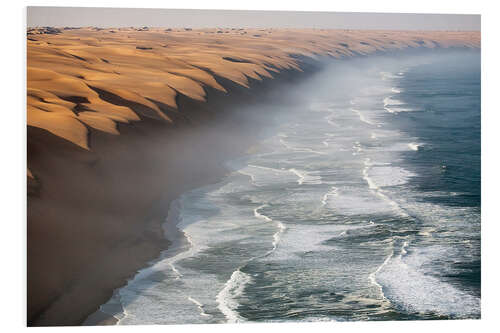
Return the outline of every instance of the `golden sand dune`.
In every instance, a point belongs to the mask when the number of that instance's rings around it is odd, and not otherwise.
[[[181,94],[198,101],[205,101],[205,87],[226,91],[214,76],[219,76],[248,88],[249,79],[271,78],[284,69],[301,69],[296,56],[314,57],[318,55],[339,58],[414,47],[457,47],[480,48],[480,32],[420,32],[324,30],[226,29],[179,30],[163,29],[104,29],[88,28],[63,30],[46,28],[28,30],[27,63],[27,125],[44,129],[85,149],[89,149],[89,128],[112,134],[119,134],[116,124],[139,121],[141,117],[151,117],[172,123],[171,118],[160,110],[159,103],[177,110],[176,95]],[[114,94],[125,100],[143,105],[151,112],[139,115],[128,107],[112,104],[100,98],[98,90]]]

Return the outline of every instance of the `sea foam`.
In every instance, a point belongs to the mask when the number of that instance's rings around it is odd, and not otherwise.
[[[234,323],[243,322],[247,320],[240,316],[237,311],[238,303],[237,298],[242,295],[244,291],[245,285],[251,281],[251,277],[249,275],[242,272],[238,269],[239,270],[234,271],[222,290],[217,294],[216,299],[218,306],[219,310],[223,313],[226,318],[228,323]]]
[[[376,274],[378,283],[382,285],[385,296],[397,305],[401,309],[409,313],[435,313],[450,316],[454,318],[460,318],[469,316],[472,314],[478,314],[480,310],[480,299],[457,289],[453,286],[436,278],[422,270],[422,266],[426,261],[425,256],[419,253],[418,249],[414,250],[412,254],[408,254],[406,248],[409,243],[404,243],[401,250],[401,255],[397,256],[391,256],[390,260],[381,267]]]

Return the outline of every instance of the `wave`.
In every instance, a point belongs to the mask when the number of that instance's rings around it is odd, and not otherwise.
[[[173,264],[174,263],[169,263],[170,266],[172,270],[175,274],[175,279],[179,279],[183,276],[177,269]]]
[[[260,213],[259,214],[259,210],[267,206],[268,205],[263,205],[254,209],[254,216],[259,219],[262,219],[271,223],[272,219],[267,216],[264,215]]]
[[[363,178],[367,183],[370,189],[374,190],[378,190],[379,189],[378,187],[372,180],[368,175],[368,170],[372,165],[369,158],[366,158],[364,161],[365,167],[363,170]]]
[[[416,110],[406,108],[392,107],[385,106],[384,108],[387,112],[391,113],[396,114],[400,112],[412,112]]]
[[[240,316],[236,310],[239,304],[236,299],[237,297],[241,296],[244,292],[245,285],[252,280],[250,276],[242,272],[238,269],[232,273],[231,277],[225,284],[223,289],[217,294],[216,299],[218,304],[218,308],[223,314],[226,318],[228,323],[234,323],[243,322],[247,320]]]
[[[384,109],[389,112],[391,113],[408,112],[415,111],[417,110],[401,107],[398,106],[405,105],[405,103],[399,100],[392,98],[395,96],[388,96],[383,99],[383,101]]]
[[[350,110],[357,114],[359,118],[361,121],[370,125],[374,125],[376,124],[372,122],[365,117],[359,110],[352,108],[350,108]]]
[[[386,297],[384,293],[382,285],[378,283],[376,278],[378,273],[387,265],[394,254],[394,251],[391,251],[391,252],[386,258],[380,266],[373,272],[369,274],[368,279],[372,284],[376,286],[379,291],[381,297],[385,299],[386,299]]]
[[[401,101],[396,99],[391,98],[394,96],[388,96],[383,99],[383,102],[384,106],[391,105],[401,105],[406,104]]]
[[[273,247],[271,251],[270,251],[265,255],[268,255],[275,251],[281,238],[280,237],[285,231],[286,230],[286,226],[282,223],[278,221],[277,224],[279,229],[278,230],[273,236],[273,244],[272,242]]]
[[[288,149],[293,151],[300,152],[307,152],[322,155],[326,155],[326,153],[311,149],[312,148],[302,147],[295,147],[288,143],[280,137],[279,142]]]
[[[241,271],[241,267],[232,273],[230,279],[225,284],[222,290],[217,294],[216,299],[218,304],[218,308],[223,314],[227,320],[227,323],[236,323],[245,321],[247,320],[240,315],[237,310],[239,304],[237,298],[243,295],[244,293],[245,286],[252,281],[251,276]],[[276,250],[280,240],[280,236],[286,229],[285,225],[279,221],[275,221],[278,229],[273,235],[272,249],[260,257],[264,257],[268,256]],[[266,203],[253,210],[255,217],[268,222],[273,222],[273,219],[261,213],[260,210],[268,206]],[[259,258],[259,257],[252,257],[247,261],[250,262]]]
[[[294,176],[292,176],[289,170],[285,169],[279,169],[263,166],[253,164],[249,164],[237,170],[237,172],[244,175],[249,177],[251,181],[252,185],[259,187],[279,183],[279,184],[294,181]]]
[[[401,78],[402,75],[392,73],[383,71],[382,72],[381,70],[380,75],[383,81],[390,80]]]
[[[370,177],[369,173],[370,169],[372,169],[374,165],[368,157],[364,161],[365,166],[362,172],[363,178],[367,183],[369,187],[369,189],[379,197],[389,204],[393,209],[403,216],[409,216],[398,204],[398,203],[388,197],[385,193],[380,187],[387,186],[395,185],[405,181],[404,176],[402,180],[398,180],[398,178],[391,179],[388,181],[383,182],[379,185]],[[393,170],[398,170],[395,168],[390,168]],[[406,176],[409,177],[409,174]]]
[[[124,317],[128,316],[128,314],[123,306],[121,299],[120,293],[120,289],[116,289],[113,293],[112,297],[106,303],[102,304],[99,308],[100,311],[116,319],[117,323],[115,324],[119,325],[121,321],[122,321]]]
[[[422,144],[414,143],[409,143],[408,145],[411,150],[417,151],[421,148],[420,147],[424,146]]]
[[[275,251],[280,240],[280,236],[286,229],[285,225],[281,222],[279,221],[275,221],[278,229],[276,233],[273,234],[273,240],[272,244],[273,248],[264,255],[264,257],[269,255],[274,251]],[[268,222],[272,222],[274,220],[273,219],[265,215],[260,213],[259,210],[269,206],[266,204],[264,204],[254,209],[254,216],[259,219],[262,219]]]
[[[426,273],[422,267],[427,261],[424,255],[416,248],[410,255],[407,251],[408,242],[404,242],[402,246],[400,255],[396,256],[392,255],[389,260],[376,272],[377,280],[383,288],[385,296],[399,308],[408,313],[433,314],[438,314],[452,317],[453,318],[465,318],[471,315],[479,315],[480,311],[480,299],[463,291],[459,290],[450,284],[442,281],[436,277]]]
[[[263,166],[252,164],[248,164],[247,166],[251,168],[255,168],[264,170],[268,171],[277,172],[284,172],[284,170]]]
[[[370,165],[369,169],[366,173],[368,178],[372,185],[373,186],[369,188],[376,188],[392,186],[401,185],[407,183],[410,178],[417,175],[407,170],[400,167],[390,166],[386,166]]]
[[[371,215],[386,214],[395,210],[395,208],[389,200],[384,200],[381,196],[379,201],[374,197],[374,193],[351,189],[352,190],[339,190],[339,193],[334,200],[326,200],[324,207],[331,210],[337,214],[350,216],[363,215]]]
[[[305,176],[301,173],[299,172],[295,169],[289,169],[289,171],[293,173],[299,177],[299,179],[297,181],[298,184],[301,185],[302,185],[303,181],[305,180]]]
[[[300,185],[305,184],[303,183],[310,184],[322,184],[321,177],[322,176],[314,176],[310,175],[307,171],[302,170],[298,170],[294,168],[292,168],[288,170],[298,177],[297,183]]]
[[[392,152],[413,151],[417,151],[423,147],[423,144],[416,143],[410,142],[412,143],[399,142],[397,142],[393,144],[384,148],[385,151]]]
[[[256,186],[260,186],[259,185],[255,183],[256,178],[255,177],[254,175],[243,170],[238,170],[238,172],[249,177],[250,178],[252,183]]]
[[[187,299],[195,304],[199,310],[201,316],[208,317],[212,317],[209,314],[205,313],[204,309],[204,305],[195,299],[189,296]]]
[[[338,188],[334,187],[332,187],[328,192],[323,195],[321,202],[324,207],[327,203],[330,196],[338,196]]]

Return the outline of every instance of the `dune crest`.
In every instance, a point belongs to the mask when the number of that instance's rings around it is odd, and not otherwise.
[[[337,58],[410,48],[461,47],[480,48],[480,32],[366,31],[335,30],[251,29],[161,29],[157,28],[139,29],[130,28],[110,29],[84,28],[76,29],[36,28],[28,30],[27,113],[27,126],[38,127],[85,149],[89,149],[89,128],[115,135],[120,134],[116,123],[129,123],[147,117],[170,123],[174,121],[163,112],[160,106],[178,110],[176,97],[181,94],[198,101],[206,101],[205,86],[226,92],[226,88],[216,81],[216,75],[248,88],[249,78],[257,80],[271,78],[284,69],[302,70],[296,56],[311,57],[318,55]],[[138,114],[129,107],[110,103],[101,98],[102,93],[111,94],[124,100],[141,105],[144,112]]]

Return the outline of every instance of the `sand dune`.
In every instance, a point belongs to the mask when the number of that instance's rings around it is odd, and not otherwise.
[[[89,149],[89,128],[113,134],[119,134],[116,124],[138,121],[143,117],[149,117],[168,122],[173,120],[158,108],[158,102],[177,110],[176,97],[181,94],[198,101],[205,101],[205,87],[211,87],[222,91],[226,89],[215,80],[214,74],[248,88],[248,78],[259,80],[272,77],[284,69],[301,69],[296,56],[314,57],[320,55],[338,58],[370,53],[420,47],[461,47],[480,48],[480,32],[418,32],[378,31],[242,29],[220,29],[184,30],[141,28],[100,29],[92,28],[72,29],[43,28],[28,30],[27,125],[44,129],[85,149]],[[111,93],[126,100],[143,105],[146,111],[138,115],[128,107],[109,103],[100,98],[95,88]]]

